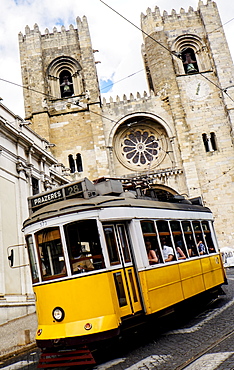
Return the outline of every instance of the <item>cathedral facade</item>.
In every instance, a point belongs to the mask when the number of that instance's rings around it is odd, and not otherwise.
[[[234,246],[234,235],[231,222],[234,218],[234,202],[233,198],[234,182],[234,160],[233,137],[234,109],[234,68],[215,1],[208,0],[206,4],[199,0],[197,11],[190,7],[187,12],[182,8],[178,14],[173,9],[170,15],[166,11],[161,14],[158,7],[141,15],[141,27],[143,31],[143,39],[142,52],[149,89],[148,93],[112,98],[108,102],[101,100],[93,50],[86,17],[76,19],[76,28],[71,25],[68,31],[63,26],[59,32],[55,27],[51,34],[47,28],[43,35],[36,24],[32,30],[27,26],[24,34],[19,34],[20,51],[23,85],[27,87],[24,93],[26,119],[31,121],[33,129],[50,143],[51,152],[67,169],[67,177],[73,181],[79,177],[88,177],[91,181],[101,177],[118,177],[125,181],[145,182],[159,191],[171,194],[179,194],[189,199],[199,199],[214,212],[215,224],[220,246]]]

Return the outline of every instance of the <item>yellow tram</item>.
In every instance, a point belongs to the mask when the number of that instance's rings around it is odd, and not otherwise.
[[[179,302],[203,292],[215,290],[226,282],[225,274],[214,231],[212,214],[209,209],[186,201],[178,202],[164,202],[129,191],[123,192],[122,184],[116,180],[105,181],[95,185],[86,178],[81,180],[29,198],[30,215],[23,225],[28,250],[38,319],[38,328],[36,336],[37,345],[42,348],[72,347],[109,338],[118,335],[124,322],[131,323],[131,319],[138,317],[140,319],[173,306]],[[149,263],[145,241],[150,241],[157,258],[157,263]],[[174,256],[170,262],[166,262],[165,244]],[[198,248],[199,242],[203,244],[203,251]],[[183,252],[184,258],[178,252],[178,247]]]

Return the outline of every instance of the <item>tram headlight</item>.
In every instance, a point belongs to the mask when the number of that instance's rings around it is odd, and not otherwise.
[[[65,315],[65,314],[64,310],[60,307],[56,307],[56,309],[55,307],[52,313],[53,317],[56,321],[60,322],[64,319]]]

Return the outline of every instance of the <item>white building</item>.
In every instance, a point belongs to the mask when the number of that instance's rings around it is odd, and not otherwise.
[[[51,144],[31,130],[29,123],[13,113],[0,102],[0,324],[17,317],[22,316],[34,311],[34,298],[31,287],[31,280],[26,250],[24,244],[23,232],[21,231],[23,220],[27,219],[28,213],[27,197],[42,191],[58,186],[67,182],[62,173],[64,169],[54,158],[49,152]],[[8,256],[12,248],[8,246],[21,245],[20,247],[14,247],[14,266],[23,266],[11,268]]]

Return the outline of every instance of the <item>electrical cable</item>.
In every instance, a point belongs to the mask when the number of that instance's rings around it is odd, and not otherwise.
[[[207,33],[210,34],[217,31],[217,30],[221,28],[225,25],[234,20],[234,18],[233,18],[228,21],[222,24],[220,25],[222,26],[220,26],[214,30],[210,32]]]
[[[207,183],[203,184],[203,186],[206,186],[210,184],[210,183],[215,181],[220,178],[224,176],[233,169],[234,169],[234,166],[225,171],[223,171],[223,173],[215,178],[208,181]],[[194,187],[192,187],[194,188],[189,188],[195,190],[199,189]]]
[[[47,97],[49,97],[55,99],[55,97],[54,97],[49,94],[47,94],[32,88],[28,86],[21,85],[11,81],[3,79],[4,78],[0,78],[0,82],[1,81],[17,86],[28,90],[31,91],[44,95]]]
[[[182,58],[175,53],[174,53],[169,49],[148,34],[139,27],[118,12],[107,4],[102,0],[100,0],[101,2],[121,17],[132,25],[143,33],[148,37],[165,49],[171,54],[176,57],[180,59]],[[1,81],[12,84],[19,87],[41,94],[45,96],[53,99],[57,99],[58,98],[32,88],[31,87],[22,85],[0,78],[0,82]],[[200,75],[215,86],[220,90],[223,92],[234,102],[234,101],[227,92],[226,89],[223,89],[216,84],[201,73],[199,73]],[[143,69],[129,75],[122,79],[116,82],[105,87],[104,89],[110,86],[112,86],[116,83],[120,82],[140,72],[144,71],[144,69]],[[96,112],[89,110],[90,112],[100,116],[112,122],[117,123],[117,122]],[[82,108],[84,108],[82,106],[76,103],[76,105]],[[225,23],[227,23],[234,19],[234,18],[229,21]],[[216,30],[212,31],[213,32]]]
[[[120,13],[114,9],[109,5],[102,0],[98,0],[101,2],[110,9],[118,15],[129,23],[140,31],[155,42],[165,49],[172,55],[176,57],[181,60],[181,55],[176,53],[172,51],[166,47],[161,43],[154,38],[143,30],[128,19],[125,17]],[[214,85],[222,92],[226,94],[230,99],[230,100],[234,102],[234,101],[226,91],[226,89],[223,89],[216,84],[212,81],[206,77],[201,73],[199,73],[201,76]],[[213,30],[212,32],[214,32]]]
[[[104,0],[98,0],[100,1],[106,6],[112,10],[114,12],[125,20],[144,34],[158,44],[166,50],[171,54],[173,54],[179,58],[180,57],[175,54],[169,49],[164,45],[148,34],[139,27],[125,17],[110,6],[103,1]]]
[[[140,70],[129,75],[119,80],[108,85],[101,89],[101,91],[105,90],[106,88],[111,87],[117,83],[118,83],[130,77],[134,76],[134,75],[143,71],[145,70],[143,69]]]
[[[140,72],[144,71],[144,69],[141,70],[136,72],[117,81],[110,84],[106,86],[102,89],[100,90],[102,91],[109,87],[111,87],[117,83],[118,83]],[[210,32],[207,33],[210,34],[216,31],[221,28],[225,25],[234,20],[234,18],[233,18],[228,21],[222,24],[221,26]],[[221,87],[215,86],[219,88]],[[176,54],[172,54],[175,55],[176,57]]]

